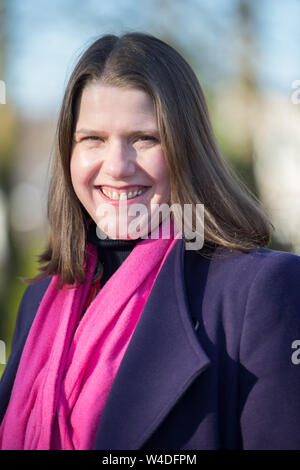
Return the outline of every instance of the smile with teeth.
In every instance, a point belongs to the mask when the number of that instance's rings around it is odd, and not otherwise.
[[[100,188],[103,194],[110,199],[115,200],[126,200],[134,198],[137,196],[141,195],[143,193],[147,190],[147,187],[140,188],[138,187],[134,188],[129,191],[122,190],[118,191],[112,190],[110,191],[102,187]]]

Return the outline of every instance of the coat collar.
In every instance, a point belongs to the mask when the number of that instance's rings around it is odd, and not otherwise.
[[[209,366],[211,362],[199,342],[195,333],[187,302],[184,280],[184,264],[185,242],[180,238],[169,254],[154,284],[114,380],[98,426],[94,447],[96,449],[139,449],[153,433],[193,381]]]

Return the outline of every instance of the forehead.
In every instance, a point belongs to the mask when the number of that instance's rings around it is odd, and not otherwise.
[[[82,93],[79,110],[78,123],[83,124],[83,121],[96,121],[101,125],[107,124],[110,125],[115,125],[127,123],[138,126],[142,122],[151,124],[155,124],[156,120],[154,105],[150,96],[143,90],[136,88],[128,88],[105,85],[99,82],[92,82],[85,87]]]

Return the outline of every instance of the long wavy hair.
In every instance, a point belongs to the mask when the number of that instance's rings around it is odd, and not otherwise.
[[[66,88],[57,124],[54,162],[48,196],[48,211],[49,233],[46,250],[39,256],[40,273],[34,278],[25,280],[32,283],[50,275],[60,274],[61,285],[84,282],[85,275],[84,264],[86,249],[87,228],[91,218],[75,194],[71,181],[70,164],[73,137],[82,91],[87,85],[96,80],[112,86],[137,88],[147,92],[153,101],[163,150],[170,174],[170,204],[179,204],[183,211],[184,204],[191,204],[194,211],[193,231],[196,231],[196,204],[204,204],[204,244],[199,254],[208,253],[207,247],[220,245],[234,251],[246,251],[265,246],[270,242],[272,225],[257,198],[238,177],[223,156],[216,141],[210,120],[204,95],[195,73],[183,57],[171,46],[154,36],[138,32],[132,32],[119,36],[109,34],[101,37],[91,44],[80,58],[71,75]]]

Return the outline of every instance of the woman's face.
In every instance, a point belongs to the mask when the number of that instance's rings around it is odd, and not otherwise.
[[[154,106],[149,95],[140,89],[128,88],[121,88],[105,85],[100,82],[91,82],[83,89],[74,135],[74,140],[71,157],[71,177],[75,193],[91,217],[105,234],[111,238],[127,239],[145,235],[156,227],[150,223],[153,204],[169,204],[170,195],[169,176],[165,159],[161,146]],[[144,215],[142,220],[148,224],[139,226],[137,235],[130,235],[140,213],[138,211],[141,203]]]

